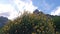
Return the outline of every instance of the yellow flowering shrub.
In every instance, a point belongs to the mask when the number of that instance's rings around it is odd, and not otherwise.
[[[3,32],[1,33],[6,34],[8,34],[6,33],[11,34],[54,34],[53,22],[52,21],[49,17],[44,14],[40,14],[28,13],[24,13],[24,14],[15,19],[15,20],[8,22],[8,24],[4,26],[2,30]]]

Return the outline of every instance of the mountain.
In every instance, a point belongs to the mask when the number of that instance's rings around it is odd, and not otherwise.
[[[43,12],[38,10],[39,9],[37,9],[33,11],[33,13],[38,14],[43,14]]]
[[[6,24],[6,23],[8,20],[8,18],[1,16],[0,17],[0,27],[1,27]]]

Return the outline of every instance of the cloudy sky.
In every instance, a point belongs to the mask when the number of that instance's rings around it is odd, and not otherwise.
[[[25,12],[23,11],[26,10],[32,13],[35,9],[37,9],[42,11],[47,14],[56,15],[60,15],[60,0],[0,0],[0,16],[2,16],[6,17],[10,19],[13,19],[17,17],[19,12],[21,13]]]

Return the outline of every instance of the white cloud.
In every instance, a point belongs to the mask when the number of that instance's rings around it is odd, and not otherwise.
[[[17,17],[17,11],[9,4],[7,4],[3,5],[5,4],[0,4],[0,16],[8,17],[10,19],[15,19],[13,18]]]
[[[23,10],[27,10],[27,11],[30,11],[33,12],[33,10],[37,9],[37,7],[32,4],[32,1],[30,0],[29,1],[26,0],[26,1],[24,0],[22,1],[22,0],[14,0],[14,2],[17,6],[19,10],[20,11],[23,12]],[[25,1],[25,2],[24,1]]]
[[[13,19],[17,17],[18,16],[18,12],[19,10],[22,14],[24,10],[30,11],[32,13],[36,8],[37,10],[37,7],[33,5],[32,1],[30,0],[29,1],[25,0],[21,1],[23,0],[8,0],[10,1],[9,4],[1,4],[0,2],[0,16],[8,17],[9,19]],[[6,2],[7,2],[7,1],[6,0]]]
[[[51,12],[51,15],[60,15],[60,6],[58,7]]]

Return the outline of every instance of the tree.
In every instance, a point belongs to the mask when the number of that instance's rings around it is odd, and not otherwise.
[[[26,13],[22,13],[24,14],[12,21],[9,21],[7,25],[5,25],[2,29],[2,33],[5,34],[54,34],[54,31],[52,19],[44,14],[38,14],[30,13],[24,12]]]

